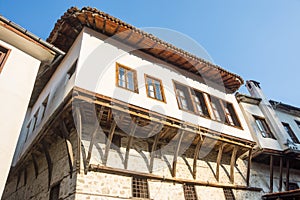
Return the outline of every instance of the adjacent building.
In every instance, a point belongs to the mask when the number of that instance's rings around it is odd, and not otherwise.
[[[0,118],[1,122],[0,129],[1,136],[0,147],[0,157],[2,161],[0,167],[0,197],[2,194],[9,171],[23,122],[26,114],[33,104],[33,100],[38,96],[37,85],[37,79],[45,78],[43,75],[50,65],[54,62],[56,58],[64,53],[52,45],[44,41],[1,16],[0,17],[0,98]]]

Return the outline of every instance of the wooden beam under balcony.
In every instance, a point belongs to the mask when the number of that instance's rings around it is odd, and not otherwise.
[[[157,145],[160,137],[162,135],[163,131],[160,131],[160,132],[156,134],[153,145],[152,146],[151,152],[150,155],[150,163],[149,170],[151,174],[153,172],[153,168],[155,153],[157,149]]]
[[[74,164],[73,147],[71,142],[70,139],[70,134],[65,123],[63,119],[60,121],[62,121],[60,125],[60,130],[62,133],[63,137],[65,141],[66,148],[68,157],[68,161],[70,170],[70,178],[72,178],[72,176],[74,165]]]
[[[248,156],[247,168],[246,183],[248,187],[250,183],[250,172],[251,166],[252,162],[251,164],[252,160],[252,149],[253,148],[249,149]]]
[[[100,128],[100,124],[103,114],[104,110],[104,106],[101,106],[100,110],[95,123],[96,123],[96,127],[92,134],[91,135],[90,143],[89,146],[88,153],[86,161],[86,168],[87,170],[90,162],[92,151],[94,144],[95,137],[97,133],[98,133]],[[87,173],[87,171],[84,172]],[[97,123],[98,122],[100,123]]]
[[[270,155],[270,188],[269,192],[272,193],[273,191],[273,168],[274,170],[273,163],[273,155]]]
[[[109,152],[113,137],[115,132],[116,126],[116,120],[113,120],[107,139],[105,149],[103,161],[103,165],[106,165],[107,164],[107,160],[108,158]]]
[[[134,120],[132,120],[131,124],[131,128],[130,132],[128,136],[128,142],[127,144],[125,157],[124,164],[125,169],[127,169],[128,165],[129,154],[133,139],[134,134],[137,127],[137,122]]]
[[[173,177],[176,177],[176,170],[177,164],[178,154],[180,149],[181,143],[184,133],[184,131],[183,130],[179,130],[179,133],[176,133],[179,135],[179,139],[177,141],[174,153],[173,161],[172,174]]]
[[[78,104],[75,108],[75,120],[76,126],[75,124],[77,131],[77,153],[76,168],[78,173],[80,174],[80,170],[81,156],[82,149],[81,146],[82,128],[82,118],[80,108]]]
[[[220,165],[222,157],[223,151],[225,145],[223,142],[219,147],[217,159],[216,164],[216,178],[218,182],[219,180],[219,173]]]
[[[230,164],[230,182],[233,183],[234,183],[234,168],[236,161],[236,155],[238,150],[238,146],[234,146],[233,150],[232,151],[231,159]]]
[[[281,155],[279,159],[279,163],[280,161],[279,166],[279,171],[280,169],[279,176],[279,192],[283,191],[282,190],[282,183],[283,169],[283,159]]]
[[[200,151],[200,149],[203,143],[203,139],[200,134],[199,139],[199,140],[196,146],[194,153],[193,166],[193,170],[192,174],[194,179],[196,179],[197,171],[197,162]]]
[[[48,168],[48,190],[50,187],[52,177],[53,165],[51,157],[49,151],[49,146],[43,139],[42,143],[42,147],[45,154],[46,159]]]

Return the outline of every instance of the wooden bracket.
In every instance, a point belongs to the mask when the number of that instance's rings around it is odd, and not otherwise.
[[[78,104],[75,108],[75,120],[76,126],[75,124],[77,131],[77,154],[76,165],[77,173],[81,174],[80,173],[80,169],[81,157],[82,149],[81,145],[82,129],[82,118],[79,105]]]
[[[199,155],[200,149],[202,145],[204,140],[203,139],[200,133],[199,137],[199,141],[196,146],[194,153],[193,166],[193,173],[192,171],[193,175],[192,173],[194,179],[196,179],[197,171],[197,160]]]
[[[172,175],[174,177],[176,177],[176,172],[177,162],[178,154],[180,149],[181,143],[184,133],[185,132],[181,129],[180,128],[178,135],[179,133],[179,138],[176,144],[176,146],[173,159]]]
[[[234,169],[236,161],[236,157],[238,149],[238,146],[234,146],[234,147],[232,151],[231,159],[230,164],[230,182],[233,183],[234,183]]]
[[[247,188],[249,186],[250,182],[250,173],[252,158],[252,149],[253,148],[249,149],[248,158],[247,171],[246,180]]]
[[[62,132],[63,138],[64,138],[67,152],[69,165],[70,171],[70,178],[72,178],[73,168],[74,162],[73,149],[72,144],[70,140],[70,134],[64,121],[62,119],[62,123],[60,125],[60,131]]]
[[[222,143],[219,147],[217,159],[216,164],[217,164],[216,167],[216,177],[217,181],[219,181],[219,177],[220,165],[222,157],[223,151],[225,144],[226,143]]]
[[[111,125],[111,126],[107,139],[106,143],[104,156],[103,161],[103,165],[105,165],[106,166],[109,153],[110,148],[112,141],[115,131],[116,125],[116,121],[114,120],[112,124]]]
[[[90,146],[89,144],[88,154],[86,159],[85,174],[87,174],[88,169],[91,157],[92,151],[94,144],[95,137],[100,128],[100,124],[103,114],[104,110],[104,106],[101,106],[100,111],[98,115],[98,119],[96,120],[97,125],[96,123],[96,128],[94,132],[91,135]],[[98,124],[97,122],[98,120],[99,122]]]
[[[31,153],[31,155],[32,159],[35,172],[35,176],[37,179],[38,173],[38,165],[35,154]]]
[[[157,146],[160,136],[162,132],[161,130],[160,132],[156,134],[153,145],[152,144],[152,148],[150,154],[150,163],[149,170],[151,174],[153,171],[153,166],[154,162],[155,152],[157,148]]]
[[[52,176],[53,165],[50,155],[48,148],[49,150],[49,146],[43,139],[42,143],[42,147],[45,154],[46,159],[48,167],[48,189],[50,189],[50,187]]]
[[[128,165],[129,154],[130,148],[132,144],[133,138],[133,136],[137,127],[137,123],[136,120],[133,120],[131,124],[131,129],[129,135],[128,142],[127,144],[125,157],[124,164],[125,169],[127,169]]]

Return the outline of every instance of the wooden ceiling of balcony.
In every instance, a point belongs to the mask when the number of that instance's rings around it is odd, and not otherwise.
[[[210,81],[226,88],[226,92],[231,93],[235,92],[243,83],[243,79],[237,75],[227,71],[218,66],[204,60],[195,56],[164,41],[163,41],[152,35],[142,31],[116,18],[96,9],[87,7],[80,9],[72,7],[58,20],[47,41],[67,52],[70,48],[76,38],[84,27],[88,27],[94,30],[113,38],[134,48],[142,51],[166,62],[197,75],[205,80]]]

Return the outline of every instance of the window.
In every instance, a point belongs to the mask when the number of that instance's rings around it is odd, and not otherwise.
[[[295,120],[295,122],[297,125],[300,130],[300,121]]]
[[[33,124],[34,122],[33,129],[32,131],[36,129],[36,128],[39,124],[38,123],[38,118],[39,108],[35,113],[33,119]]]
[[[185,185],[183,186],[184,192],[185,200],[197,200],[197,194],[196,196],[195,186],[193,185],[187,184],[189,185]]]
[[[163,93],[163,88],[161,80],[156,79],[147,75],[145,75],[146,84],[147,96],[151,98],[158,99],[156,100],[164,101],[165,103],[164,91]]]
[[[10,50],[0,45],[0,74],[2,70],[7,59],[10,52]]]
[[[138,92],[137,85],[137,78],[136,71],[127,67],[124,66],[117,63],[116,66],[117,73],[116,71],[117,86],[127,89],[134,92]]]
[[[60,183],[57,184],[51,187],[50,192],[49,200],[58,200],[59,198],[60,184]]]
[[[192,99],[195,107],[195,112],[200,115],[208,117],[210,117],[205,101],[203,93],[199,91],[195,90],[191,90]]]
[[[141,178],[133,177],[132,180],[132,191],[133,197],[142,198],[148,199],[149,198],[148,185],[147,179],[143,178]]]
[[[233,195],[232,189],[227,188],[223,188],[224,195],[226,200],[235,200],[234,193]]]
[[[202,116],[210,117],[209,114],[204,97],[202,92],[199,91],[186,86],[182,85],[178,83],[174,82],[176,95],[178,103],[180,109],[193,112]]]
[[[193,111],[193,108],[189,92],[189,88],[180,84],[176,83],[175,82],[175,87],[177,100],[179,105],[179,108],[185,110]]]
[[[268,138],[273,138],[274,140],[274,137],[270,130],[269,126],[268,125],[265,120],[265,119],[255,116],[254,116],[256,124],[260,131],[263,137]]]
[[[294,143],[300,143],[297,137],[292,130],[289,124],[287,123],[282,122],[282,124],[284,127],[284,128]]]
[[[233,105],[230,103],[222,100],[212,96],[211,95],[210,100],[211,106],[214,117],[215,120],[226,123],[227,124],[232,126],[241,127],[241,125],[237,116],[234,109]]]
[[[219,99],[215,97],[210,97],[210,101],[214,117],[214,119],[221,122],[225,122],[225,117],[222,106],[221,107],[221,103]]]

